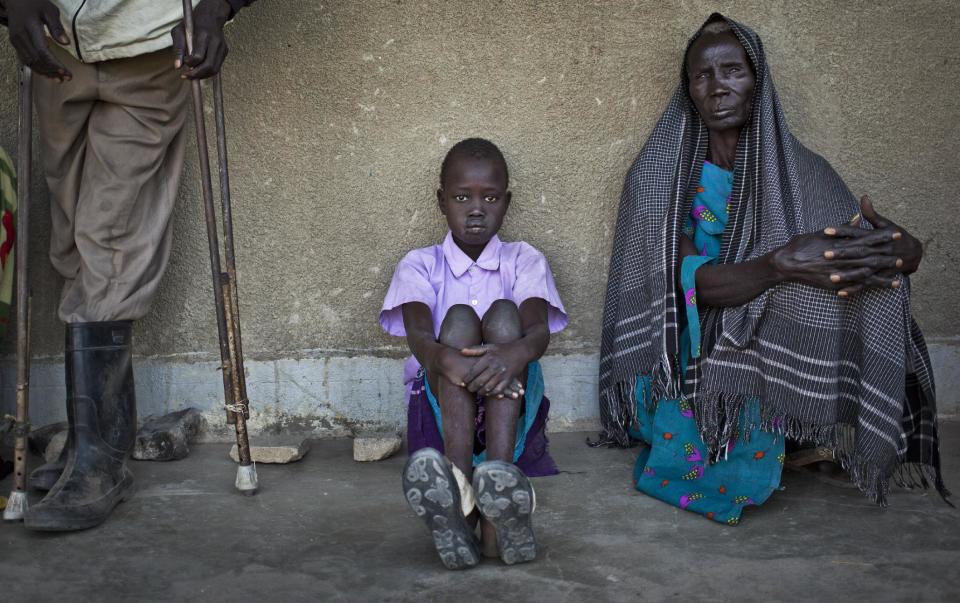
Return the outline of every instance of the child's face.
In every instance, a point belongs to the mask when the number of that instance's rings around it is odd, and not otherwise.
[[[465,156],[454,158],[448,168],[445,180],[437,192],[440,211],[445,216],[455,242],[469,255],[475,250],[477,257],[492,237],[498,232],[511,200],[511,193],[507,189],[505,173],[499,163],[488,159]]]

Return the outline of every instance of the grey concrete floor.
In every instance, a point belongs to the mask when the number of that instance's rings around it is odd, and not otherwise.
[[[259,466],[262,491],[249,499],[233,491],[234,466],[228,461],[226,444],[198,445],[184,461],[165,463],[133,462],[139,491],[100,528],[80,533],[55,535],[27,533],[21,525],[0,525],[0,600],[115,601],[481,600],[554,601],[663,599],[760,601],[781,600],[844,601],[956,600],[960,591],[960,514],[931,493],[896,491],[887,509],[876,508],[856,491],[827,484],[813,474],[785,472],[784,489],[761,508],[746,511],[740,527],[724,527],[642,495],[630,486],[634,451],[587,448],[582,434],[552,435],[552,448],[563,474],[535,480],[539,505],[535,518],[541,553],[535,562],[510,568],[492,560],[464,572],[447,572],[435,556],[427,530],[404,504],[399,477],[404,455],[371,465],[352,462],[349,440],[318,440],[305,460],[286,466]],[[960,423],[944,423],[942,446],[949,485],[960,491]],[[0,488],[9,492],[9,479]]]

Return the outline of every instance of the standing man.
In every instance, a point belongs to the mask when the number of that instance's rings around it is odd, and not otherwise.
[[[147,313],[169,259],[172,235],[170,224],[184,159],[189,92],[185,80],[206,78],[218,73],[227,53],[223,25],[252,0],[194,0],[194,52],[187,54],[181,0],[0,0],[0,18],[8,23],[10,39],[21,62],[42,77],[34,78],[34,95],[43,165],[51,197],[52,226],[50,259],[64,279],[58,314],[66,325],[65,362],[69,440],[57,462],[41,466],[29,476],[32,487],[49,491],[41,502],[27,510],[24,522],[29,529],[52,531],[80,530],[102,524],[116,505],[132,493],[133,476],[124,464],[133,446],[137,423],[131,355],[131,325]]]

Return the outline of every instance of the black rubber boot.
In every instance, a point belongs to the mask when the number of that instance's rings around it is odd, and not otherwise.
[[[68,409],[72,416],[72,447],[68,452],[66,465],[60,478],[40,503],[29,508],[23,520],[28,529],[47,531],[67,531],[91,528],[103,522],[115,507],[132,493],[133,477],[125,465],[136,436],[136,409],[131,358],[131,322],[117,322],[67,324],[65,354]]]

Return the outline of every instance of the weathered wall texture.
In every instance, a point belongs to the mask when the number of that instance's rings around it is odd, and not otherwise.
[[[955,403],[960,382],[951,363],[960,341],[953,313],[960,290],[958,247],[952,243],[960,225],[960,177],[955,163],[960,151],[960,6],[954,0],[823,2],[810,0],[733,2],[527,1],[269,1],[244,11],[228,31],[231,53],[224,73],[234,190],[245,344],[249,358],[276,368],[278,361],[318,361],[343,380],[345,365],[323,359],[355,356],[361,368],[406,354],[405,342],[382,334],[375,319],[394,265],[406,250],[440,240],[445,230],[432,196],[444,150],[461,138],[479,134],[500,143],[510,162],[515,200],[501,234],[508,239],[525,239],[547,253],[572,320],[569,329],[553,339],[549,353],[584,358],[574,374],[589,375],[595,360],[612,227],[623,176],[677,83],[684,43],[711,11],[719,9],[755,28],[764,39],[777,86],[795,134],[832,162],[856,194],[869,192],[879,208],[926,241],[928,257],[914,282],[914,310],[936,350],[941,379],[959,386],[941,389]],[[150,358],[144,366],[171,363],[185,375],[191,362],[212,360],[216,342],[195,155],[190,156],[175,222],[175,254],[154,311],[137,329],[137,353]],[[54,312],[58,282],[45,259],[49,216],[44,212],[45,194],[38,194],[33,237],[35,351],[55,364],[63,334]],[[12,48],[0,44],[0,146],[15,148],[15,74]],[[368,390],[345,387],[298,413],[332,412],[348,423]],[[139,386],[152,411],[192,402],[189,391],[169,400],[161,386],[145,391],[157,374],[145,375]],[[383,386],[377,391],[392,420],[402,421],[400,389]],[[560,389],[552,394],[564,408],[589,408]],[[275,378],[272,403],[282,415],[286,401]],[[376,411],[357,411],[354,419],[376,421]],[[9,366],[4,379],[5,401],[11,391]],[[210,373],[213,393],[220,379]]]

